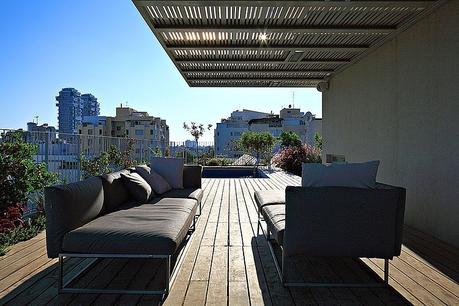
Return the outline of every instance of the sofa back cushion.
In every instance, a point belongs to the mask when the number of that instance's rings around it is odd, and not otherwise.
[[[302,167],[302,187],[326,187],[335,186],[361,188],[376,188],[376,179],[378,167],[380,162],[378,161],[368,161],[370,162],[358,163],[334,163],[328,166],[316,163],[304,163]]]
[[[141,204],[147,203],[150,198],[154,197],[154,193],[151,188],[149,184],[136,172],[130,173],[122,173],[121,176],[126,187],[128,191],[135,200]]]
[[[103,212],[105,213],[110,212],[114,210],[119,206],[129,201],[130,199],[130,195],[121,178],[121,174],[127,174],[129,173],[128,169],[115,172],[111,173],[102,175],[102,181],[104,192],[104,205]]]
[[[134,171],[137,173],[148,183],[154,192],[154,193],[158,194],[162,194],[172,189],[172,188],[166,180],[160,175],[149,167],[145,165],[135,166]]]
[[[151,161],[151,166],[150,164],[151,169],[155,171],[165,179],[173,189],[183,189],[183,180],[184,160],[181,158],[172,158],[152,157],[150,161]]]
[[[51,258],[56,258],[61,250],[63,237],[66,233],[79,227],[87,223],[97,217],[102,210],[104,201],[104,193],[101,178],[97,177],[92,177],[82,181],[65,185],[54,186],[45,188],[46,233],[47,247],[48,256]]]

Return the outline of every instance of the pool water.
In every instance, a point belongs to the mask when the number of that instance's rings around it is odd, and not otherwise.
[[[203,168],[202,178],[253,178],[255,177],[259,178],[266,177],[261,171],[257,169],[254,176],[254,167],[207,167],[209,166]]]

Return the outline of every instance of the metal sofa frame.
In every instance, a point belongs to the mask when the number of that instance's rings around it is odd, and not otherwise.
[[[60,253],[58,257],[59,260],[58,293],[76,293],[99,294],[119,294],[142,295],[159,295],[164,298],[167,297],[174,282],[177,274],[190,244],[189,240],[177,260],[172,272],[171,271],[171,263],[172,255],[140,254],[94,254],[72,253]],[[139,290],[117,289],[106,289],[80,288],[70,287],[70,285],[80,278],[89,270],[102,259],[109,258],[148,259],[164,259],[166,264],[165,277],[166,288],[162,290]],[[84,268],[65,282],[63,281],[64,277],[64,261],[69,258],[93,258],[94,260]],[[191,237],[196,228],[197,215],[194,215],[192,224],[189,229],[188,233],[188,237]]]

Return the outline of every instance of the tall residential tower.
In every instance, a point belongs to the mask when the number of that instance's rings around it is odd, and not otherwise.
[[[83,116],[98,116],[100,107],[96,97],[91,94],[80,94],[80,92],[74,88],[63,88],[56,97],[56,105],[58,108],[58,129],[60,133],[71,134],[76,134],[78,131],[77,127],[82,123]]]

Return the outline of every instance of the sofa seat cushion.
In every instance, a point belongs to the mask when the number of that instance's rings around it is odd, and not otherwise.
[[[187,198],[194,199],[198,201],[198,203],[202,201],[203,195],[203,190],[200,188],[186,188],[184,189],[173,189],[161,195],[161,197],[166,198]]]
[[[144,254],[167,255],[173,254],[186,236],[195,215],[197,207],[197,201],[192,199],[179,199],[156,199],[151,203],[135,206],[136,203],[129,205],[123,205],[119,210],[98,218],[77,229],[67,233],[64,237],[62,248],[64,252],[92,254]]]
[[[262,214],[267,225],[272,234],[272,237],[276,240],[279,245],[283,245],[284,234],[285,228],[285,205],[269,205],[262,208]]]
[[[264,206],[278,204],[285,204],[285,190],[262,190],[258,191],[255,191],[254,195],[256,203],[259,209],[263,208]]]

